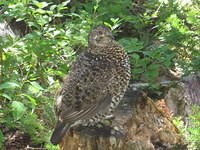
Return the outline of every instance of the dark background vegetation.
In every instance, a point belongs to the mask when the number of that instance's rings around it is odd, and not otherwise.
[[[148,89],[157,91],[156,94],[159,95],[159,82],[162,81],[161,76],[169,70],[177,71],[178,67],[181,74],[186,75],[200,71],[200,2],[197,0],[101,0],[68,0],[64,1],[60,0],[0,0],[1,12],[0,18],[1,22],[6,21],[14,28],[18,36],[14,37],[0,38],[0,147],[3,147],[7,136],[5,132],[19,130],[29,135],[32,146],[37,145],[50,149],[57,149],[49,143],[49,139],[55,120],[53,108],[54,96],[62,84],[62,79],[68,72],[73,61],[87,46],[87,36],[92,27],[98,24],[105,24],[111,28],[117,41],[122,44],[129,55],[132,68],[132,83],[141,82],[151,83]]]

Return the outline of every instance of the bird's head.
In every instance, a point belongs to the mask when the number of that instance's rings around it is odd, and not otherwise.
[[[105,47],[103,46],[108,46],[114,39],[113,34],[112,36],[111,30],[107,27],[103,25],[98,25],[100,26],[97,26],[90,32],[89,37],[89,45],[98,46]]]

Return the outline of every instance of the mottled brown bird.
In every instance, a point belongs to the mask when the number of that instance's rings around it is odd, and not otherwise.
[[[129,82],[130,76],[130,67],[128,61],[128,57],[122,46],[115,41],[109,28],[103,25],[99,25],[92,30],[89,36],[88,48],[78,57],[76,61],[73,65],[65,81],[59,96],[56,101],[56,111],[58,118],[56,126],[51,138],[51,142],[54,144],[59,144],[68,129],[78,122],[97,122],[103,119],[107,116],[112,114],[112,112],[117,106],[124,95]]]

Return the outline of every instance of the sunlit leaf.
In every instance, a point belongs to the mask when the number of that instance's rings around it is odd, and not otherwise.
[[[9,100],[12,100],[12,98],[8,95],[4,93],[2,94],[0,94],[0,96],[1,96]]]
[[[143,43],[136,38],[122,38],[124,39],[120,39],[119,42],[121,44],[122,44],[127,52],[131,52],[138,51],[143,48]]]
[[[32,93],[37,93],[45,89],[41,87],[37,82],[34,81],[29,83],[32,85],[29,85],[29,91]]]
[[[37,105],[36,99],[35,99],[29,95],[25,94],[21,94],[21,96],[25,96],[26,97],[30,100],[33,105]]]
[[[0,90],[5,89],[13,89],[19,87],[20,87],[20,85],[14,82],[6,82],[0,85]]]
[[[34,82],[30,82],[33,87],[39,89],[39,90],[43,90],[45,89],[41,87],[37,82],[33,81]]]
[[[40,2],[35,0],[33,1],[35,5],[39,8],[44,8],[48,6],[50,4],[46,2]]]
[[[11,105],[13,118],[16,120],[19,120],[24,114],[26,110],[26,108],[23,103],[22,103],[18,101],[13,101]]]

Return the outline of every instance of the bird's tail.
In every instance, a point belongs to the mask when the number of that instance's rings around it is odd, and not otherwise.
[[[65,122],[58,121],[52,135],[50,140],[52,144],[57,145],[55,144],[59,144],[67,131],[68,131],[71,124],[69,124]]]

